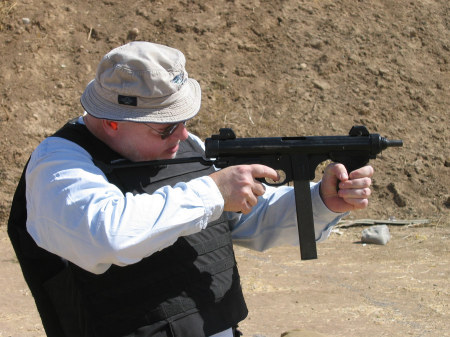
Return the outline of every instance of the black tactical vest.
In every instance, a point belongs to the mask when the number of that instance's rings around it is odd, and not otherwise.
[[[198,337],[209,336],[234,326],[246,317],[247,313],[233,251],[229,226],[223,216],[218,220],[208,224],[207,228],[198,233],[180,238],[172,245],[134,264],[123,267],[111,266],[105,273],[98,275],[86,271],[38,247],[26,230],[26,214],[25,181],[23,174],[13,200],[8,227],[8,232],[26,280],[35,299],[46,332],[49,337],[132,337],[169,336]],[[198,163],[153,167],[131,167],[111,171],[103,169],[107,178],[124,192],[141,193],[152,193],[159,187],[188,181],[194,178],[210,174],[214,168]],[[97,163],[109,163],[122,158],[92,135],[84,125],[69,123],[54,135],[71,140],[86,149]],[[181,142],[177,157],[189,157],[201,155],[203,151],[194,141]]]

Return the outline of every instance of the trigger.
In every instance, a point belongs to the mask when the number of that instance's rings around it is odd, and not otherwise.
[[[286,174],[283,170],[276,170],[278,174],[279,179],[276,181],[272,179],[268,178],[256,178],[257,180],[270,186],[279,186],[283,185],[287,183],[287,179]]]

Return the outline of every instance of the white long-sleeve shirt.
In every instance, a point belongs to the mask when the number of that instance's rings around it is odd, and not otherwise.
[[[63,138],[51,137],[43,141],[32,154],[26,172],[27,230],[39,246],[70,261],[88,271],[99,274],[104,272],[113,264],[121,266],[138,262],[143,258],[171,245],[180,237],[198,232],[205,228],[208,222],[218,219],[223,211],[224,201],[217,187],[211,178],[207,176],[194,179],[186,183],[179,183],[173,187],[163,187],[151,194],[124,194],[114,185],[108,182],[103,172],[93,164],[90,153],[74,143]],[[258,203],[248,215],[228,213],[233,223],[232,235],[234,242],[261,251],[281,244],[298,244],[297,223],[293,187],[267,187],[266,193],[260,197]],[[342,215],[330,211],[323,203],[319,195],[319,184],[311,184],[316,240],[321,241],[328,237],[332,227]],[[191,134],[189,136],[201,143],[200,139]]]

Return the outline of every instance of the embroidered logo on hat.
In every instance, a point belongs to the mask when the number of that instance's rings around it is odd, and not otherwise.
[[[184,74],[185,73],[183,73],[176,75],[171,81],[172,83],[179,84],[183,84],[185,83],[187,79],[185,79]]]
[[[120,104],[132,106],[137,106],[137,97],[131,96],[118,95],[118,103]]]

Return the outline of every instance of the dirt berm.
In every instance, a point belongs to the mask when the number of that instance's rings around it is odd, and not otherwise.
[[[318,331],[328,336],[449,336],[449,218],[450,154],[449,150],[450,58],[450,6],[448,0],[350,1],[263,0],[175,1],[140,0],[131,1],[0,0],[0,180],[0,336],[44,336],[43,330],[5,232],[12,196],[22,169],[34,147],[70,119],[83,113],[78,98],[93,76],[100,58],[111,49],[132,40],[147,40],[176,47],[186,53],[188,74],[199,81],[203,89],[201,113],[189,125],[190,130],[204,138],[216,133],[220,127],[232,127],[239,137],[346,135],[353,125],[365,125],[371,133],[378,133],[390,139],[403,139],[404,147],[387,149],[371,163],[375,169],[371,204],[367,210],[353,213],[349,219],[430,220],[426,225],[389,225],[393,239],[385,246],[364,245],[359,242],[362,226],[341,228],[319,247],[319,260],[300,262],[298,248],[284,246],[261,254],[235,247],[250,311],[249,318],[241,324],[246,336],[278,337],[285,331],[300,328]]]

